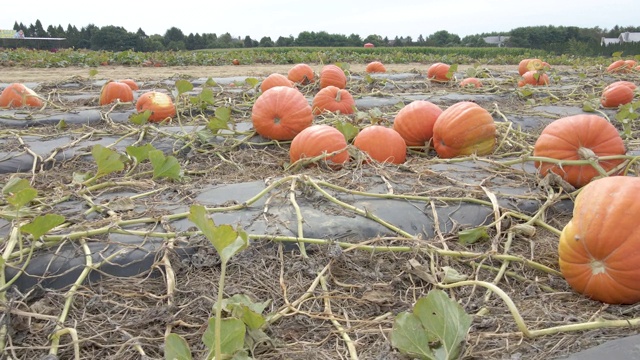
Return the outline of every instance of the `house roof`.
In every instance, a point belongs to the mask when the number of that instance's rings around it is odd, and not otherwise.
[[[619,38],[604,38],[604,36],[601,40],[601,43],[602,45],[617,44],[621,43],[621,39]]]
[[[621,33],[619,37],[621,41],[626,42],[640,42],[640,32],[623,32],[625,33]]]
[[[511,37],[509,36],[505,36],[499,35],[501,36],[492,36],[484,37],[483,40],[488,44],[500,44],[506,41]]]

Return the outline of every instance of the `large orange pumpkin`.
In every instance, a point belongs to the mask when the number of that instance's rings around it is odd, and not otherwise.
[[[618,107],[618,106],[630,103],[633,99],[635,94],[634,91],[634,84],[627,81],[621,81],[612,83],[604,88],[601,97],[601,105],[606,108]]]
[[[291,140],[300,132],[304,129],[312,125],[313,119],[312,109],[304,95],[300,91],[295,88],[284,86],[277,86],[267,90],[258,97],[254,103],[251,116],[254,128],[257,133],[266,138],[276,140]]]
[[[518,87],[522,87],[526,85],[531,85],[535,86],[542,85],[549,85],[550,80],[547,74],[541,71],[531,70],[533,71],[528,71],[523,74],[522,77],[518,82]]]
[[[368,73],[384,73],[386,72],[386,68],[382,62],[378,61],[372,61],[366,65],[365,70]]]
[[[400,110],[394,118],[393,127],[404,139],[407,146],[428,146],[433,136],[433,128],[436,121],[442,112],[440,107],[426,100],[416,100],[407,105]]]
[[[606,72],[611,73],[626,73],[630,72],[633,68],[630,68],[628,63],[624,60],[620,59],[613,62],[607,67]]]
[[[109,104],[114,102],[118,100],[121,102],[132,102],[134,99],[133,91],[127,83],[114,81],[109,81],[102,87],[99,99],[100,106]]]
[[[433,130],[433,145],[439,157],[444,158],[451,158],[473,154],[480,155],[492,154],[496,143],[496,128],[494,120],[490,113],[479,105],[475,103],[467,101],[462,101],[451,106],[442,112],[435,122]]]
[[[25,106],[34,107],[42,107],[44,104],[41,98],[31,89],[20,83],[12,83],[5,88],[0,95],[0,107],[17,108]]]
[[[355,100],[348,90],[339,88],[331,85],[318,91],[318,92],[314,97],[312,101],[313,114],[320,114],[326,111],[329,112],[339,112],[342,114],[350,114],[354,113],[355,105]]]
[[[140,95],[136,102],[136,109],[139,113],[147,110],[151,111],[151,114],[147,121],[154,122],[160,122],[168,118],[173,118],[176,114],[176,108],[170,96],[162,92],[154,91],[150,91]]]
[[[324,66],[321,70],[319,78],[320,80],[320,88],[324,88],[328,86],[334,86],[342,89],[346,87],[347,82],[347,78],[344,72],[341,68],[336,65],[329,64]]]
[[[355,147],[364,152],[372,159],[381,163],[388,163],[401,164],[405,162],[406,158],[406,145],[404,140],[400,134],[391,128],[380,125],[371,125],[362,129],[356,136],[353,143]]]
[[[296,135],[291,143],[289,152],[291,164],[303,158],[313,158],[325,154],[337,153],[329,157],[325,157],[325,161],[331,166],[346,163],[349,159],[349,154],[347,150],[347,143],[344,135],[337,129],[329,125],[323,124],[319,124],[309,126]]]
[[[533,155],[537,157],[546,157],[561,160],[582,160],[594,156],[599,157],[603,156],[624,155],[626,151],[624,143],[617,129],[604,118],[593,114],[580,114],[557,119],[545,127],[534,145]],[[547,162],[535,162],[535,165],[542,176],[546,176],[549,172],[553,172],[578,189],[587,184],[600,173],[590,165],[558,165]],[[611,170],[623,162],[624,159],[616,160],[598,161],[599,165],[606,171]]]
[[[612,304],[632,304],[640,302],[640,232],[638,226],[640,215],[640,203],[636,200],[640,192],[640,178],[625,176],[615,176],[596,179],[582,188],[575,201],[572,219],[564,228],[560,236],[558,249],[560,270],[568,283],[574,290],[592,299]]]
[[[300,63],[295,65],[289,70],[287,75],[288,79],[296,83],[304,85],[314,82],[314,71],[309,65],[304,63]]]
[[[449,72],[450,70],[450,65],[441,62],[437,62],[429,66],[427,73],[427,79],[436,82],[447,82],[451,80],[452,76]]]
[[[272,73],[263,80],[260,87],[262,93],[263,92],[270,88],[277,86],[284,86],[293,87],[294,83],[285,76],[281,74],[277,73]]]

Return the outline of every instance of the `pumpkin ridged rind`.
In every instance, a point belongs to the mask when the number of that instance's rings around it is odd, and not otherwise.
[[[378,162],[383,163],[388,163],[401,164],[405,162],[406,158],[406,144],[401,135],[391,128],[380,125],[371,125],[362,129],[355,137],[353,143],[355,147],[368,154],[369,157]]]
[[[168,118],[173,118],[176,114],[176,108],[170,96],[162,92],[154,91],[150,91],[140,95],[136,102],[136,109],[138,113],[150,110],[151,114],[147,121],[154,122],[160,122]]]
[[[561,160],[581,160],[580,147],[591,151],[598,157],[616,155],[624,155],[626,151],[624,142],[616,128],[604,118],[593,114],[579,114],[558,119],[547,125],[540,134],[534,146],[533,155],[537,157],[546,157]],[[578,189],[587,184],[595,177],[601,174],[591,165],[558,165],[553,163],[536,161],[535,165],[542,177],[549,172],[553,172]],[[599,165],[606,171],[610,171],[624,161],[623,159],[599,161]]]
[[[393,123],[393,129],[397,131],[404,139],[407,146],[425,146],[430,142],[433,136],[433,128],[437,119],[443,111],[440,107],[426,100],[416,100],[407,105],[400,110],[395,117]]]
[[[329,64],[322,67],[319,78],[320,86],[321,89],[330,86],[334,86],[342,89],[346,87],[347,82],[347,78],[344,72],[341,68],[336,65]]]
[[[307,127],[295,136],[291,143],[289,151],[291,164],[303,158],[313,158],[324,153],[328,153],[339,152],[334,155],[325,158],[325,161],[330,164],[343,164],[349,160],[349,154],[347,150],[347,143],[343,134],[337,129],[329,125],[323,124],[318,124]]]
[[[621,81],[612,83],[604,88],[601,97],[601,105],[606,108],[613,108],[626,104],[630,103],[633,99],[635,95],[634,91],[635,89],[635,85],[627,81]]]
[[[329,112],[339,112],[342,114],[350,114],[354,113],[355,101],[353,97],[348,90],[339,88],[331,85],[319,90],[314,97],[312,101],[313,114],[320,114],[326,111]]]
[[[304,85],[314,82],[314,72],[312,68],[307,64],[303,63],[300,63],[295,65],[289,70],[287,75],[288,79],[295,83],[299,84]]]
[[[575,201],[572,220],[564,227],[560,236],[558,248],[560,270],[568,283],[574,290],[592,299],[612,304],[632,304],[640,302],[640,239],[640,229],[637,225],[637,220],[640,216],[640,204],[637,200],[637,196],[640,192],[640,178],[625,176],[612,176],[595,180],[582,188]]]
[[[435,122],[433,132],[433,145],[439,157],[444,158],[451,158],[474,154],[481,156],[491,154],[495,148],[496,138],[496,128],[494,120],[490,113],[479,105],[475,103],[467,101],[463,101],[455,104],[444,110]]]
[[[269,75],[262,81],[260,87],[262,93],[270,88],[277,86],[283,86],[294,87],[294,82],[287,78],[288,77],[278,73],[273,73]]]
[[[384,73],[386,72],[386,68],[382,62],[378,61],[372,61],[366,65],[365,70],[368,73]]]
[[[450,69],[450,65],[444,63],[438,62],[429,66],[427,73],[427,79],[436,82],[446,82],[450,81],[452,77],[448,75]]]
[[[33,90],[20,83],[12,83],[5,88],[0,95],[0,107],[18,108],[23,106],[36,107],[42,107],[44,103]]]
[[[118,100],[121,102],[132,102],[134,99],[133,91],[128,83],[113,81],[109,81],[102,87],[99,99],[99,103],[101,106],[109,104],[114,102]]]
[[[258,134],[266,138],[274,140],[291,140],[300,132],[304,129],[312,125],[313,119],[312,109],[307,100],[301,92],[295,88],[284,86],[277,86],[267,90],[258,97],[254,103],[251,116],[254,128]]]

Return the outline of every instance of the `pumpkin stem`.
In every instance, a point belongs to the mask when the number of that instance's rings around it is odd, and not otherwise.
[[[335,100],[337,101],[335,102],[340,102],[341,100],[341,92],[339,89],[336,94]]]
[[[580,159],[587,160],[592,160],[596,161],[598,160],[598,156],[590,149],[585,147],[580,147],[577,152],[580,158]]]

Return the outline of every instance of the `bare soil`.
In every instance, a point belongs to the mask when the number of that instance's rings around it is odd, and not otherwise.
[[[475,259],[420,251],[363,251],[356,246],[346,249],[330,245],[307,245],[308,258],[281,243],[261,239],[233,258],[226,273],[225,297],[244,293],[257,302],[271,301],[265,312],[282,316],[265,328],[265,338],[257,340],[250,349],[254,359],[353,359],[353,348],[360,359],[409,360],[390,345],[389,337],[395,315],[408,309],[435,286],[411,265],[418,263],[434,270],[449,266],[472,278],[493,282],[503,262],[490,256],[496,252],[488,242],[462,246],[454,233],[442,233],[432,239],[423,239],[439,249],[482,254]],[[163,359],[164,340],[168,331],[182,335],[189,343],[196,360],[207,354],[201,340],[214,304],[220,272],[218,255],[203,237],[179,238],[163,252],[152,269],[132,278],[108,277],[102,281],[78,286],[63,327],[78,335],[80,359]],[[640,317],[640,308],[631,306],[608,306],[585,298],[573,292],[559,275],[526,266],[529,259],[557,271],[557,235],[540,227],[533,235],[517,234],[506,251],[504,234],[490,233],[500,239],[497,251],[505,251],[523,261],[511,261],[497,285],[515,302],[529,329],[551,328],[601,319],[626,320]],[[482,288],[462,287],[446,290],[474,319],[460,359],[555,359],[616,338],[639,332],[631,327],[559,332],[533,338],[523,337],[502,299]],[[226,154],[207,147],[192,153],[183,165],[190,178],[190,183],[164,183],[133,191],[144,192],[163,186],[171,186],[174,199],[191,200],[206,185],[260,180],[268,182],[283,175],[283,163],[288,157],[286,146],[240,148]],[[407,190],[405,195],[487,198],[481,187],[431,171],[429,157],[415,153],[404,166],[349,166],[334,172],[322,166],[301,169],[299,173],[354,190],[364,190],[373,181]],[[11,294],[12,302],[4,316],[10,327],[6,350],[15,359],[44,359],[51,346],[51,335],[67,299],[66,290],[38,290],[25,294]],[[249,76],[262,77],[274,72],[286,74],[290,65],[241,65],[237,66],[136,68],[103,66],[98,69],[97,79],[133,78],[138,81],[185,78]],[[70,79],[89,79],[89,68],[28,69],[13,67],[0,69],[0,82],[46,82],[48,90],[64,91],[61,85]],[[91,165],[71,159],[52,170],[27,174],[42,193],[54,194],[69,187],[71,173],[92,170]],[[355,245],[414,246],[414,240],[400,237],[363,239],[347,237],[334,240],[351,242]],[[539,187],[539,179],[529,173],[498,170],[486,181],[502,176],[530,188]],[[74,359],[75,353],[72,338],[66,333],[60,338],[59,359]],[[386,67],[390,73],[426,72],[425,64],[391,64]],[[504,151],[521,152],[536,137],[520,133]],[[132,129],[111,124],[98,129],[76,128],[69,131],[128,134]],[[568,214],[549,210],[544,216],[549,225],[560,229],[569,219]],[[188,259],[179,258],[170,246],[188,244],[198,248],[196,255]],[[151,210],[137,216],[156,216],[154,206],[168,200],[160,196],[148,196],[141,200]],[[238,111],[249,117],[249,108],[236,92],[225,92]],[[526,106],[515,102],[500,104],[500,111],[510,117]],[[512,77],[516,66],[486,67],[504,78]],[[297,195],[325,206],[304,186]],[[364,65],[350,65],[351,72],[364,74]],[[418,83],[413,91],[433,91]],[[382,109],[388,118],[397,108]],[[57,130],[33,129],[35,133]],[[368,89],[380,96],[380,89]],[[453,91],[450,86],[437,91]],[[460,72],[471,66],[459,66]],[[100,236],[89,241],[104,240]]]

